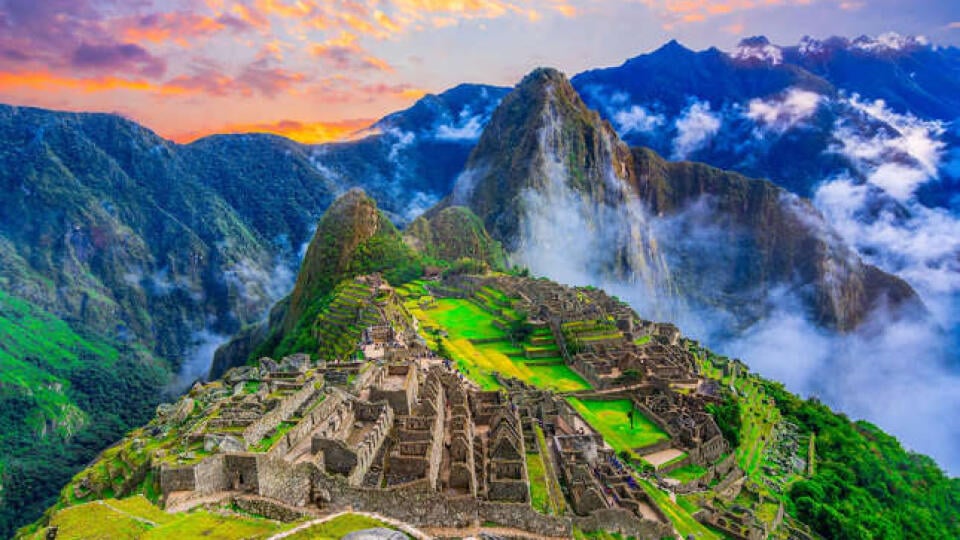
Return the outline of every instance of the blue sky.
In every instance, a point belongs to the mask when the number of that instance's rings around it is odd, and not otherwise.
[[[407,106],[426,92],[437,92],[464,81],[511,85],[536,65],[551,65],[572,74],[587,68],[614,65],[674,38],[695,49],[715,46],[729,51],[743,37],[762,34],[779,44],[794,44],[805,34],[813,37],[875,35],[890,31],[924,35],[938,45],[960,45],[960,2],[953,0],[335,0],[144,0],[132,1],[55,0],[0,0],[0,102],[64,109],[119,112],[179,141],[209,133],[250,130],[279,132],[307,142],[333,139],[360,128],[386,113]]]

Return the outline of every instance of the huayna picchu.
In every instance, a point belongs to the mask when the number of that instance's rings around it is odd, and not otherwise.
[[[960,531],[955,515],[959,487],[926,458],[906,453],[895,441],[864,422],[854,423],[753,374],[743,362],[715,355],[672,325],[644,320],[624,302],[596,288],[568,286],[467,256],[496,254],[495,244],[468,243],[445,259],[407,246],[393,226],[375,226],[382,217],[372,200],[353,190],[330,207],[338,223],[323,219],[303,265],[296,294],[313,295],[294,316],[284,301],[275,310],[273,328],[308,333],[308,339],[264,339],[256,351],[283,351],[229,368],[218,381],[197,384],[175,403],[160,406],[152,422],[130,433],[74,478],[42,520],[19,531],[21,538],[326,538],[377,528],[384,537],[451,538],[486,536],[508,538],[790,538],[891,537],[951,537]],[[464,207],[447,213],[445,230],[476,230],[479,219]],[[898,493],[894,496],[865,487],[836,488],[840,476],[849,487],[868,480]],[[389,268],[367,248],[373,238],[380,254],[391,253]]]

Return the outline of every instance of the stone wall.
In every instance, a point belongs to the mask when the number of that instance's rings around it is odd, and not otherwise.
[[[328,419],[333,412],[341,407],[342,399],[337,395],[329,395],[307,415],[281,439],[277,441],[267,454],[276,457],[284,456],[294,447],[301,442],[313,432],[315,428]],[[315,399],[320,399],[324,394],[320,394]]]
[[[617,532],[624,537],[645,538],[674,538],[673,529],[669,525],[639,518],[631,512],[621,508],[600,509],[587,516],[577,516],[572,519],[574,525],[585,532],[605,531],[613,533]]]
[[[259,456],[257,464],[259,479],[258,491],[259,495],[280,501],[291,506],[306,506],[310,501],[311,494],[312,480],[315,475],[316,467],[309,463],[302,463],[295,465],[288,463],[281,459],[264,456]]]
[[[224,471],[229,489],[236,491],[242,491],[252,493],[259,493],[259,487],[258,454],[234,454],[232,453],[223,455]]]
[[[229,484],[224,465],[224,455],[218,454],[207,458],[195,466],[196,476],[196,483],[195,490],[203,494],[208,494],[226,490]]]
[[[166,465],[162,465],[160,471],[160,484],[161,490],[164,495],[178,491],[191,491],[195,490],[196,484],[196,474],[194,465],[178,467]]]
[[[292,508],[264,499],[256,497],[235,497],[232,502],[241,510],[247,513],[286,523],[296,521],[309,515],[305,512]]]
[[[243,433],[244,440],[248,446],[256,444],[278,426],[280,422],[287,419],[295,413],[304,403],[318,392],[313,381],[308,381],[301,389],[281,401],[275,408],[247,427]]]

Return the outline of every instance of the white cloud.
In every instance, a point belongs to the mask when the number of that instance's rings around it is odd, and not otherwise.
[[[466,108],[461,114],[459,121],[454,123],[441,125],[436,129],[436,138],[442,140],[461,141],[478,140],[484,127],[484,117],[477,115],[464,117],[464,114],[469,112]]]
[[[613,119],[619,134],[636,133],[646,133],[651,132],[663,125],[666,121],[663,115],[655,114],[650,112],[642,106],[634,105],[629,108],[617,111],[613,115]]]
[[[703,147],[713,136],[717,134],[721,126],[721,118],[717,115],[712,113],[710,103],[697,101],[682,112],[675,122],[677,135],[673,142],[674,157],[678,159],[685,159],[693,152]]]
[[[866,135],[860,121],[855,125],[848,121],[839,120],[834,133],[835,142],[830,149],[851,159],[857,169],[871,183],[882,189],[892,197],[902,202],[911,198],[920,186],[936,178],[945,147],[940,138],[946,131],[943,122],[922,120],[910,114],[900,114],[890,110],[882,100],[870,102],[862,101],[855,95],[845,102],[866,121],[881,126],[872,135]]]
[[[769,129],[778,133],[782,133],[809,118],[816,112],[822,99],[820,95],[816,93],[795,88],[791,88],[785,95],[778,99],[764,100],[758,98],[750,101],[747,106],[745,116],[750,119],[763,124]]]
[[[777,46],[767,43],[757,43],[755,44],[741,44],[731,55],[732,58],[743,61],[757,61],[772,65],[780,65],[783,61],[783,57],[782,50]]]

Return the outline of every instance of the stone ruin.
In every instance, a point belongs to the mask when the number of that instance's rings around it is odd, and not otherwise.
[[[654,531],[669,533],[668,520],[611,449],[562,397],[517,381],[500,379],[508,393],[481,391],[427,350],[410,327],[380,316],[381,323],[365,326],[357,347],[377,347],[385,352],[373,361],[313,363],[305,356],[261,360],[261,368],[241,368],[226,374],[234,393],[222,400],[215,415],[195,434],[206,442],[202,458],[163,463],[159,480],[165,497],[178,492],[206,495],[225,491],[254,494],[294,506],[316,505],[322,508],[384,509],[418,524],[462,523],[466,515],[491,516],[538,531],[568,531],[572,522],[597,523],[600,517],[624,524],[623,532]],[[478,295],[486,285],[504,292],[509,300],[494,303],[527,313],[534,328],[550,328],[537,339],[554,341],[564,361],[600,391],[593,399],[629,399],[671,439],[640,452],[674,448],[688,456],[674,466],[711,463],[729,449],[704,403],[710,396],[680,394],[675,388],[701,389],[695,356],[700,346],[681,337],[677,327],[640,320],[626,305],[596,289],[566,287],[546,281],[515,278],[458,276],[430,287],[433,295]],[[549,462],[548,472],[565,485],[561,503],[570,510],[567,518],[542,516],[531,509],[526,454],[538,452]],[[358,278],[357,287],[382,292],[387,284]],[[406,508],[405,499],[417,499],[418,508]],[[536,438],[542,429],[545,444]]]

